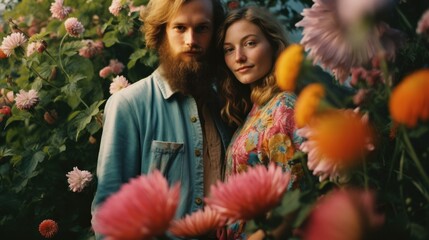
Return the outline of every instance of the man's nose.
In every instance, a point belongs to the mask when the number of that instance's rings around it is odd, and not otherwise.
[[[192,29],[188,29],[190,30],[186,31],[185,36],[185,44],[190,47],[195,45],[196,43],[196,38],[195,33]]]

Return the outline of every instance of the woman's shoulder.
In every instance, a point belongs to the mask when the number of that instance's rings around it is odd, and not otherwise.
[[[270,101],[271,102],[273,106],[282,106],[293,107],[295,104],[297,96],[296,95],[294,92],[282,91],[275,95]]]

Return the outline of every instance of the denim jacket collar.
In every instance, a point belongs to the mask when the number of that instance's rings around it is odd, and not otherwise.
[[[155,82],[161,91],[162,95],[164,99],[168,99],[178,91],[173,91],[168,83],[165,79],[161,74],[162,71],[159,66],[154,72],[153,77],[154,75]]]

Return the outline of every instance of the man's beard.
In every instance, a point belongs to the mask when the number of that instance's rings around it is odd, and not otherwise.
[[[197,58],[193,58],[189,61],[186,61],[180,58],[180,55],[175,55],[171,49],[167,41],[164,40],[159,50],[160,63],[163,65],[163,72],[166,79],[173,91],[177,91],[185,95],[191,95],[195,97],[203,96],[207,96],[213,76],[211,76],[208,65],[207,54],[204,53]]]

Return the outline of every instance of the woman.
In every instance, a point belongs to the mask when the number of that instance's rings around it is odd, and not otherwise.
[[[284,171],[292,173],[289,189],[302,188],[301,180],[303,173],[300,163],[292,159],[302,139],[295,134],[294,111],[294,105],[296,97],[293,92],[283,92],[277,87],[274,75],[274,67],[276,59],[288,44],[283,29],[273,15],[263,8],[253,6],[239,9],[229,13],[220,29],[218,45],[223,50],[224,66],[226,75],[220,83],[224,98],[224,105],[222,109],[222,117],[231,125],[238,127],[226,152],[226,177],[244,171],[250,166],[257,164],[266,164],[273,162],[282,167]],[[244,237],[236,234],[235,239],[240,239]]]

